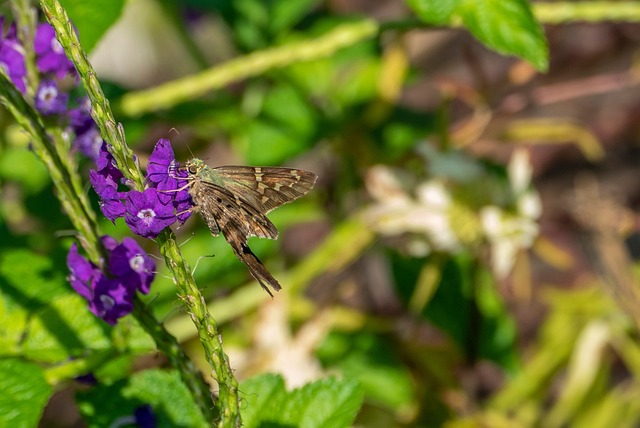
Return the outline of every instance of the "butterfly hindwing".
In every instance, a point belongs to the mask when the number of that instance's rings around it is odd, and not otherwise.
[[[233,230],[237,230],[238,234],[245,240],[251,236],[273,239],[278,238],[278,231],[269,219],[250,203],[243,198],[220,186],[200,180],[196,180],[190,190],[191,195],[201,214],[214,236],[221,231],[225,236]]]

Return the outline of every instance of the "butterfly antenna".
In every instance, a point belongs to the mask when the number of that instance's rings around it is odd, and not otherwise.
[[[195,233],[192,233],[190,237],[185,240],[185,241],[180,244],[179,243],[179,247],[181,247],[189,242],[195,235]]]
[[[205,256],[200,256],[197,260],[195,265],[191,273],[192,277],[194,275],[197,268],[201,259],[211,257],[215,257],[215,255],[203,255]]]

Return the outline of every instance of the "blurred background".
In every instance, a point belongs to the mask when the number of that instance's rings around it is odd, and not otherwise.
[[[635,258],[640,252],[636,206],[640,200],[639,69],[640,24],[616,22],[571,22],[544,26],[550,52],[549,71],[541,74],[526,62],[490,51],[464,29],[433,29],[411,24],[412,13],[403,1],[208,1],[128,0],[119,19],[89,55],[115,113],[143,167],[158,138],[170,138],[180,162],[197,155],[209,164],[281,165],[312,170],[320,176],[314,190],[305,197],[268,215],[281,232],[277,242],[253,238],[249,243],[285,289],[271,299],[257,286],[222,237],[212,238],[201,219],[194,217],[175,233],[220,326],[231,364],[240,380],[265,372],[282,372],[290,389],[330,374],[358,380],[366,400],[354,425],[367,427],[462,426],[638,426],[640,422],[640,299]],[[44,275],[65,276],[70,223],[58,208],[47,169],[26,149],[27,139],[3,111],[0,147],[0,272],[9,283],[23,252],[41,255]],[[356,24],[363,18],[404,24],[325,55],[258,73],[167,105],[153,103],[155,91],[164,83],[193,75],[253,52],[321,40],[330,30]],[[172,280],[163,266],[146,301],[202,368],[206,369],[196,331],[177,298]],[[45,427],[77,424],[66,388],[55,396],[45,413]],[[123,221],[101,220],[101,232],[120,238],[131,234]],[[161,356],[149,353],[135,358],[136,368],[165,364]],[[142,242],[150,253],[158,254],[152,242]],[[99,201],[86,184],[96,209]]]

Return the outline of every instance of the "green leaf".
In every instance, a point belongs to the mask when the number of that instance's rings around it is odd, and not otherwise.
[[[434,0],[407,0],[408,4],[416,13],[420,19],[428,23],[440,25],[453,23],[456,19],[460,19],[473,35],[486,45],[499,53],[518,56],[528,61],[539,70],[546,71],[548,67],[548,47],[541,27],[535,19],[529,4],[526,0],[450,0],[446,1]]]
[[[36,427],[44,409],[52,392],[52,388],[46,381],[42,370],[39,366],[16,359],[0,359],[0,388],[2,392],[0,396],[0,426],[16,428],[26,427]]]
[[[146,403],[135,400],[128,399],[124,397],[122,391],[126,384],[124,380],[109,385],[99,384],[95,387],[87,391],[81,391],[76,393],[75,400],[87,426],[91,428],[97,428],[108,427],[117,419],[124,416],[128,416],[133,414],[135,408]]]
[[[460,2],[462,0],[407,0],[407,4],[411,7],[421,20],[433,24],[444,24],[449,22],[452,14]]]
[[[347,427],[353,422],[362,403],[363,395],[357,382],[350,380],[341,380],[333,378],[319,380],[287,393],[281,376],[268,374],[244,381],[240,388],[247,403],[242,412],[243,421],[246,428],[273,426],[299,427],[304,428],[326,427],[330,428]]]
[[[67,12],[72,22],[78,30],[79,37],[83,47],[86,52],[90,52],[106,32],[116,21],[121,15],[124,4],[124,0],[94,0],[90,1],[80,0],[60,0],[60,2]]]
[[[470,0],[465,0],[458,9],[463,21],[472,34],[489,47],[503,54],[511,54],[525,59],[542,72],[548,69],[548,49],[542,29],[535,19],[528,3],[524,0],[486,0],[482,1]]]
[[[6,252],[0,259],[0,283],[2,287],[3,296],[27,309],[38,309],[54,298],[69,293],[70,289],[64,277],[63,273],[55,269],[51,259],[40,255],[26,249],[17,249]]]
[[[210,426],[204,420],[187,389],[180,380],[177,372],[153,369],[136,373],[128,381],[122,380],[109,385],[100,384],[87,392],[80,392],[76,396],[80,411],[85,421],[89,427],[100,427],[114,426],[114,421],[118,419],[133,415],[135,409],[143,405],[150,405],[157,420],[157,427],[161,428],[182,427],[197,428]]]
[[[266,374],[254,377],[247,380],[242,383],[239,389],[246,403],[242,410],[242,418],[244,428],[256,428],[260,427],[262,421],[276,420],[279,415],[286,396],[284,381],[280,375],[272,374]]]
[[[303,428],[349,427],[354,420],[363,401],[363,395],[358,383],[352,380],[340,380],[332,378],[317,381],[292,391],[289,395],[281,417],[284,423]]]
[[[204,419],[187,388],[181,381],[178,373],[174,371],[154,370],[148,370],[134,374],[131,379],[129,385],[122,391],[125,397],[139,400],[152,406],[158,417],[159,426],[165,426],[206,427],[210,426]]]
[[[28,312],[21,307],[17,305],[12,304],[5,298],[4,293],[0,293],[0,356],[10,356],[18,354],[21,340],[27,325]]]
[[[52,363],[64,361],[71,356],[81,356],[89,350],[102,350],[110,347],[109,326],[89,312],[86,300],[74,293],[55,299],[44,308],[36,313],[28,327],[28,332],[23,344],[23,353],[33,360]]]

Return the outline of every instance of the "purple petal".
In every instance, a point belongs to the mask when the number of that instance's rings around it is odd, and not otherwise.
[[[36,64],[39,70],[43,73],[54,73],[60,79],[64,78],[68,73],[74,74],[75,71],[72,62],[66,56],[62,47],[55,37],[55,32],[51,26],[47,23],[42,23],[37,27],[34,42],[34,48],[36,52]]]
[[[103,246],[107,251],[111,252],[119,245],[116,239],[111,236],[107,235],[103,235],[100,239]]]
[[[127,237],[123,239],[123,243],[113,250],[110,260],[110,269],[112,274],[121,278],[125,284],[139,290],[146,295],[149,291],[150,285],[155,276],[155,263],[138,244],[134,239]]]
[[[89,309],[96,315],[111,325],[115,325],[118,319],[130,313],[133,309],[133,301],[134,293],[130,290],[117,279],[112,279],[102,276],[96,284],[93,298],[90,300]]]
[[[75,147],[86,156],[96,162],[100,158],[102,145],[103,146],[104,142],[97,128],[92,126],[84,133],[77,136],[74,142]]]
[[[102,272],[94,265],[78,253],[78,248],[76,243],[73,243],[67,255],[67,265],[70,272],[69,281],[73,288],[77,292],[86,299],[90,299],[93,294],[93,286],[97,278],[101,276]]]
[[[142,192],[134,191],[134,190],[127,192],[127,199],[125,205],[127,213],[126,212],[125,221],[136,235],[154,239],[164,228],[169,226],[175,222],[176,218],[173,212],[173,206],[169,204],[165,204],[159,199],[157,190],[153,188],[149,188]]]
[[[167,139],[160,139],[156,144],[152,153],[150,156],[147,168],[147,177],[149,181],[155,184],[155,186],[162,190],[170,190],[176,188],[176,181],[173,177],[175,169],[175,156],[169,140]]]

